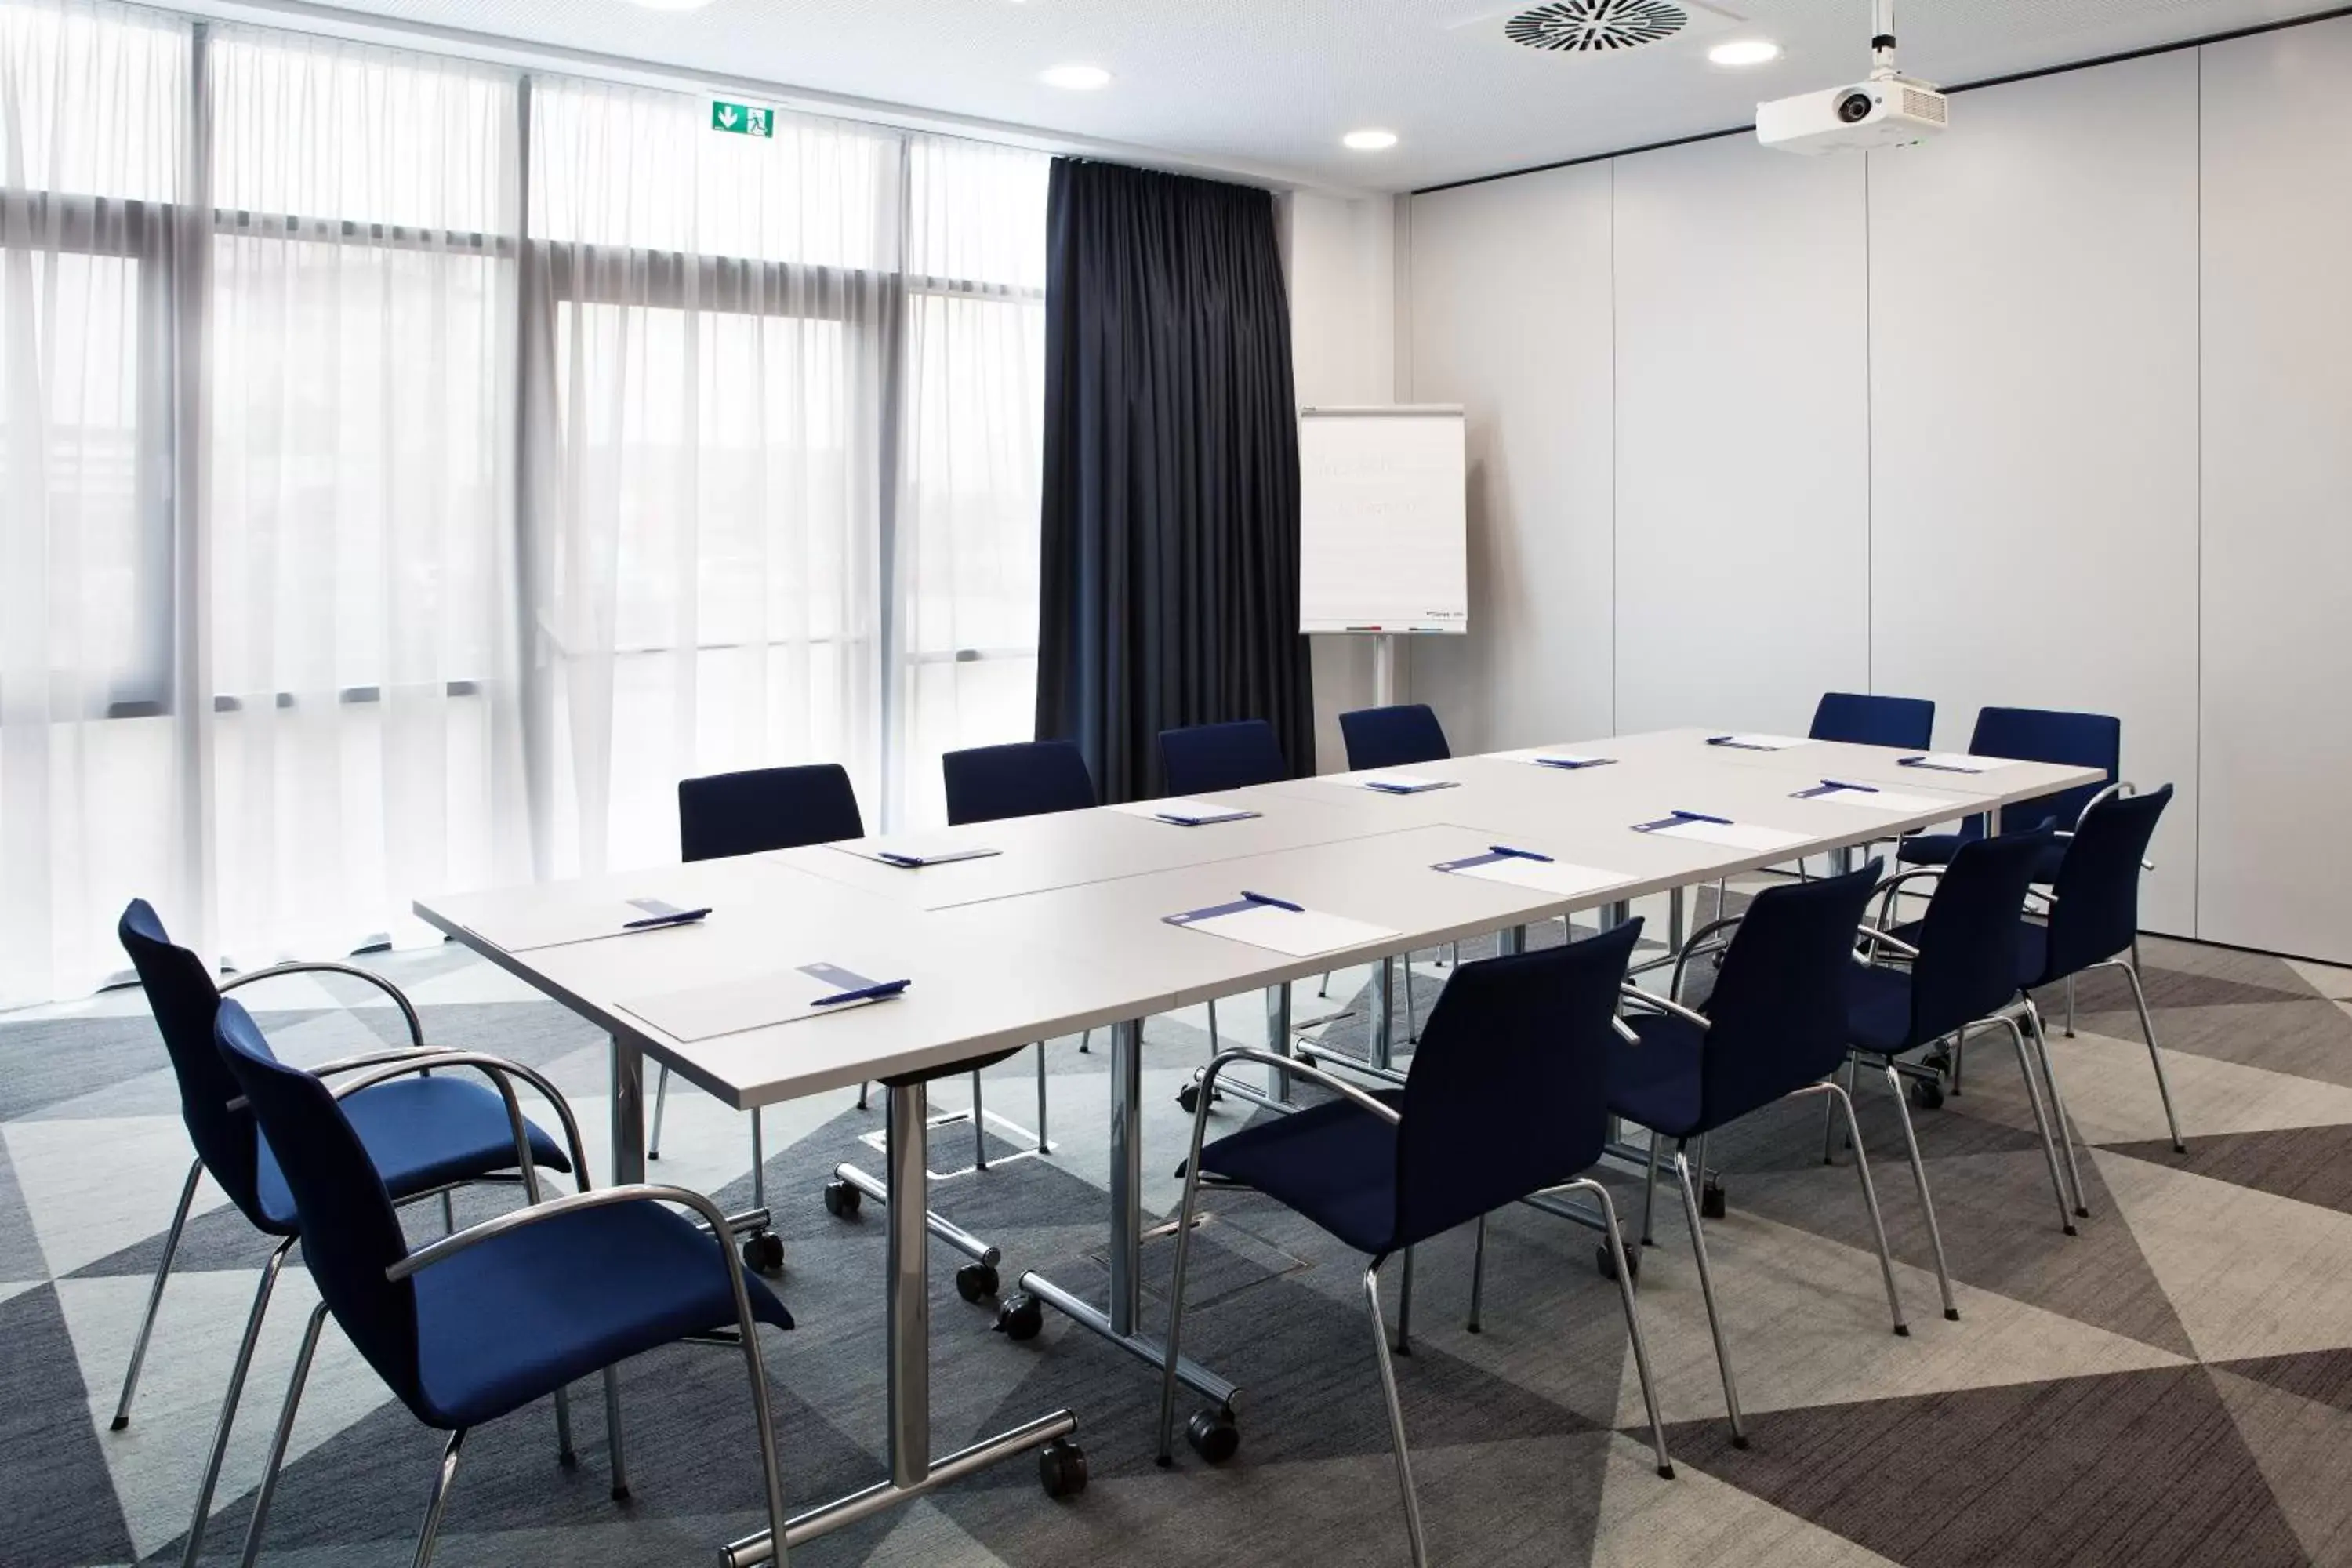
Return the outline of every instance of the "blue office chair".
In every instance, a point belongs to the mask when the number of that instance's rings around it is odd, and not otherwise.
[[[2169,784],[2147,795],[2132,795],[2120,784],[2096,796],[2064,847],[2044,917],[2024,919],[2021,926],[2019,978],[2028,1028],[2036,1043],[2063,1146],[2078,1217],[2088,1217],[2071,1128],[2057,1085],[2047,1027],[2032,992],[2065,982],[2071,993],[2074,977],[2103,967],[2119,970],[2129,984],[2176,1153],[2186,1152],[2136,959],[2139,879],[2147,847],[2174,791]]]
[[[1904,1086],[1906,1074],[1937,1089],[1932,1101],[1940,1103],[1940,1075],[1935,1068],[1899,1058],[1948,1040],[1960,1041],[1974,1027],[1997,1025],[2010,1031],[2056,1194],[2064,1234],[2076,1234],[2067,1193],[2021,1026],[2011,1011],[2018,1000],[2021,915],[2034,870],[2055,841],[2048,828],[1964,843],[1947,869],[1908,872],[1882,884],[1878,926],[1863,928],[1864,963],[1849,969],[1847,1037],[1853,1057],[1874,1058],[1893,1089],[1909,1159],[1927,1220],[1947,1318],[1957,1319],[1958,1311]],[[1937,879],[1924,919],[1892,931],[1882,929],[1903,884],[1914,879]],[[1824,1125],[1824,1157],[1828,1155],[1832,1131]],[[1853,1086],[1853,1060],[1847,1063],[1849,1093]]]
[[[566,1173],[579,1169],[576,1140],[570,1153],[520,1115],[509,1082],[495,1079],[496,1091],[460,1079],[429,1076],[435,1069],[466,1065],[468,1056],[425,1047],[417,1013],[395,984],[368,970],[339,963],[303,961],[247,973],[217,986],[198,955],[172,942],[150,904],[134,899],[119,920],[118,935],[142,983],[179,1087],[183,1118],[195,1151],[159,1259],[111,1426],[125,1429],[160,1302],[201,1175],[208,1172],[248,1224],[279,1241],[263,1268],[236,1357],[187,1533],[183,1561],[194,1566],[246,1380],[274,1286],[302,1226],[276,1150],[261,1134],[214,1041],[215,1021],[227,990],[292,973],[338,973],[362,979],[386,992],[402,1012],[412,1047],[341,1059],[316,1069],[323,1077],[366,1071],[348,1106],[352,1124],[392,1204],[440,1196],[445,1226],[455,1227],[448,1194],[454,1186],[504,1177],[535,1187],[534,1164]],[[572,1463],[567,1409],[559,1411],[560,1451],[566,1464]],[[511,1071],[552,1099],[552,1087],[526,1068]]]
[[[1935,704],[1927,700],[1873,694],[1830,692],[1821,697],[1808,735],[1814,740],[1898,748],[1926,749],[1931,746]]]
[[[1010,743],[950,752],[941,758],[950,825],[960,826],[1091,808],[1100,804],[1094,783],[1081,750],[1072,742],[1055,740]]]
[[[1426,1563],[1423,1531],[1379,1292],[1379,1271],[1386,1259],[1462,1224],[1476,1221],[1481,1264],[1488,1212],[1541,1192],[1574,1187],[1591,1193],[1601,1207],[1662,1477],[1673,1476],[1613,1206],[1605,1187],[1583,1173],[1601,1159],[1606,1134],[1608,1060],[1619,992],[1642,922],[1637,919],[1577,943],[1461,966],[1433,1011],[1427,1036],[1402,1089],[1370,1093],[1290,1057],[1249,1047],[1221,1052],[1202,1073],[1203,1092],[1226,1068],[1248,1060],[1316,1084],[1338,1098],[1293,1113],[1263,1120],[1204,1147],[1206,1109],[1195,1113],[1176,1242],[1159,1421],[1159,1462],[1170,1464],[1184,1285],[1200,1187],[1204,1179],[1265,1193],[1371,1259],[1361,1279],[1394,1448],[1412,1561]],[[1187,1437],[1203,1454],[1230,1450],[1231,1412],[1209,1409],[1192,1417]],[[1473,1277],[1474,1327],[1480,1280]]]
[[[503,1215],[411,1252],[371,1152],[349,1111],[383,1068],[336,1094],[312,1075],[277,1061],[239,1004],[222,1005],[215,1029],[221,1055],[278,1159],[303,1231],[305,1261],[322,1298],[307,1324],[247,1531],[246,1563],[256,1557],[321,1329],[330,1313],[395,1396],[425,1425],[450,1435],[432,1488],[414,1563],[428,1565],[466,1434],[600,1371],[604,1380],[615,1499],[627,1496],[614,1366],[627,1358],[680,1340],[733,1331],[748,1366],[772,1539],[783,1542],[786,1518],[758,1324],[790,1330],[793,1320],[764,1283],[747,1276],[724,1237],[728,1220],[709,1198],[680,1188],[644,1185],[577,1192]],[[517,1069],[495,1058],[463,1054],[463,1062],[503,1076]],[[688,1208],[709,1227],[704,1231],[664,1205]],[[560,1098],[555,1102],[576,1143],[572,1113]]]
[[[1647,1246],[1664,1141],[1673,1140],[1672,1159],[1719,1365],[1734,1445],[1746,1447],[1735,1379],[1717,1311],[1687,1150],[1696,1141],[1703,1171],[1706,1135],[1769,1104],[1801,1096],[1822,1094],[1843,1115],[1880,1260],[1895,1333],[1908,1335],[1883,1222],[1850,1098],[1832,1077],[1846,1056],[1846,988],[1856,937],[1883,863],[1876,860],[1845,876],[1765,889],[1737,916],[1697,931],[1678,958],[1669,995],[1658,996],[1629,984],[1623,1000],[1646,1010],[1628,1019],[1633,1039],[1619,1038],[1611,1050],[1610,1112],[1651,1131],[1641,1236]],[[1693,952],[1717,950],[1722,960],[1713,990],[1700,1010],[1680,1005],[1682,967]]]
[[[1408,766],[1451,758],[1450,750],[1439,720],[1426,704],[1409,704],[1350,711],[1339,715],[1350,772]]]
[[[1161,731],[1158,738],[1164,789],[1169,795],[1188,796],[1277,782],[1291,775],[1273,726],[1260,719],[1236,721]]]
[[[2008,805],[1998,815],[2013,831],[2049,827],[2070,832],[2094,797],[2120,776],[2120,721],[2106,715],[2028,709],[1986,707],[1979,711],[1969,749],[1972,754],[2101,769],[2104,781]],[[1948,865],[1961,845],[1987,837],[1990,813],[1968,817],[1956,834],[1914,834],[1900,840],[1897,858],[1906,865]],[[2052,839],[2034,868],[2033,882],[2046,885],[2055,874],[2063,848],[2063,839]]]

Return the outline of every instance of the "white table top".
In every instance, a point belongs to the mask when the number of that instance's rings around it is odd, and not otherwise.
[[[1475,756],[1401,771],[1461,780],[1460,787],[1396,797],[1304,779],[1217,796],[1265,813],[1253,821],[1186,828],[1104,810],[1013,820],[954,831],[1004,852],[983,859],[905,871],[823,847],[552,884],[417,901],[417,913],[601,1027],[628,1038],[724,1101],[746,1109],[869,1079],[947,1067],[973,1056],[1297,978],[1385,953],[1418,949],[1874,839],[1983,808],[2095,781],[2095,771],[2026,763],[1971,777],[1895,767],[1890,752],[1822,744],[1773,753],[1705,746],[1706,731],[1689,731],[1572,743],[1561,749],[1618,757],[1615,765],[1571,772]],[[630,1000],[786,970],[815,961],[914,983],[901,999],[699,1041],[672,1039],[625,1009]],[[1395,930],[1398,937],[1361,950],[1301,959],[1164,923],[1164,916],[1235,898],[1244,887]],[[495,937],[567,907],[646,896],[713,909],[701,924],[508,952]],[[1574,900],[1429,868],[1501,842],[1634,879]],[[1765,854],[1632,831],[1679,807],[1806,835],[1802,843]],[[1826,774],[1950,800],[1950,810],[1902,815],[1793,796]]]

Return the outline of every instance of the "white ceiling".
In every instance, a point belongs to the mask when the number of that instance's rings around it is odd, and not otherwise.
[[[1088,142],[1155,150],[1175,160],[1327,187],[1400,190],[1747,124],[1757,100],[1836,85],[1864,74],[1870,0],[1723,0],[1738,27],[1598,57],[1555,56],[1507,43],[1464,20],[1518,8],[1489,0],[714,0],[696,12],[658,12],[625,0],[337,0],[346,10],[997,122]],[[1899,0],[1896,20],[1906,72],[1949,85],[2315,13],[2329,0]],[[1771,38],[1786,50],[1779,62],[1745,71],[1714,68],[1704,58],[1708,43],[1748,35]],[[1040,84],[1040,69],[1065,61],[1100,64],[1117,76],[1106,90],[1076,94]],[[1393,130],[1402,142],[1386,153],[1353,153],[1339,144],[1343,132],[1370,125]]]

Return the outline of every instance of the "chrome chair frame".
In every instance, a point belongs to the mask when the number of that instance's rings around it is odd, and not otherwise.
[[[1219,1052],[1202,1074],[1178,1218],[1159,1411],[1157,1460],[1163,1468],[1171,1464],[1175,1389],[1178,1382],[1184,1284],[1202,1178],[1202,1158],[1213,1088],[1224,1068],[1244,1061],[1258,1064],[1331,1090],[1393,1128],[1403,1120],[1398,1110],[1338,1077],[1287,1056],[1262,1049],[1241,1047]],[[1416,1568],[1427,1568],[1426,1546],[1387,1330],[1379,1299],[1379,1271],[1390,1254],[1375,1256],[1365,1269],[1362,1283],[1392,1443],[1412,1563]],[[1653,1437],[1657,1471],[1663,1479],[1674,1476],[1628,1268],[1622,1253],[1612,1200],[1605,1187],[1589,1176],[1548,1190],[1556,1193],[1583,1190],[1593,1194],[1608,1220],[1606,1231]],[[1482,1215],[1477,1229],[1478,1258],[1483,1264],[1486,1223]],[[1478,1306],[1479,1277],[1474,1273],[1472,1314],[1475,1325]]]

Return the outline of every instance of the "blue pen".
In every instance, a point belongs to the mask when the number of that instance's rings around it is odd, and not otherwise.
[[[1541,863],[1553,863],[1553,857],[1533,851],[1498,844],[1489,846],[1490,852],[1502,857],[1522,858]]]
[[[822,1007],[858,1001],[887,999],[904,992],[910,984],[910,980],[901,979],[843,992],[817,998],[811,1005]]]
[[[1240,896],[1250,903],[1275,907],[1293,912],[1305,912],[1303,905],[1244,889]]]
[[[1711,815],[1677,809],[1669,812],[1673,818],[1682,821],[1702,822],[1727,826],[1732,825],[1732,819]]]
[[[626,931],[644,930],[665,926],[684,924],[698,921],[712,911],[709,907],[655,915],[625,922],[623,929]]]
[[[1878,787],[1865,784],[1856,783],[1823,778],[1821,782],[1826,788],[1853,791],[1863,793],[1879,793]]]

